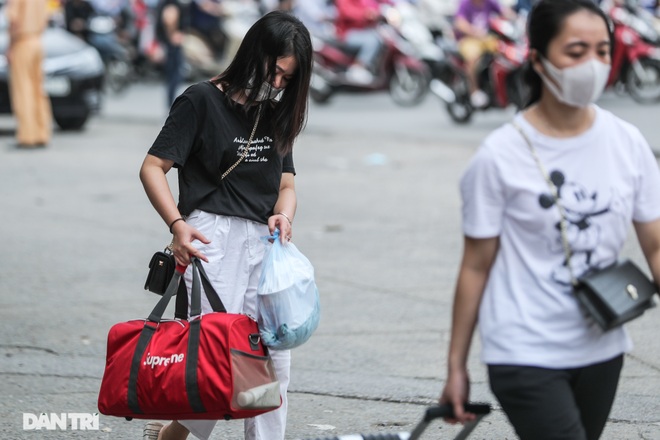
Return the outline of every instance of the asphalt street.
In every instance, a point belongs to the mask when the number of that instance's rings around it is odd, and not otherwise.
[[[480,140],[491,130],[510,119],[513,110],[480,113],[469,126],[454,127],[437,100],[430,96],[417,108],[398,108],[386,94],[339,96],[326,106],[311,105],[308,126],[295,147],[296,179],[299,207],[295,220],[293,241],[314,265],[321,298],[322,315],[320,327],[308,343],[294,350],[287,439],[306,439],[355,433],[392,433],[411,430],[427,406],[435,403],[446,376],[446,358],[454,280],[461,255],[460,208],[457,181]],[[158,297],[142,289],[150,255],[170,241],[167,229],[150,205],[138,180],[138,169],[166,114],[164,84],[139,84],[119,96],[108,96],[103,110],[82,132],[56,132],[48,149],[21,152],[12,147],[14,122],[11,117],[0,117],[0,238],[4,255],[0,267],[0,439],[140,439],[143,422],[100,416],[98,430],[23,430],[24,413],[94,413],[104,365],[107,331],[113,323],[147,316]],[[629,326],[636,348],[627,356],[615,404],[602,440],[660,439],[660,311],[655,310]],[[495,409],[472,434],[473,439],[512,439],[516,438],[489,390],[476,338],[470,359],[473,400],[491,402]],[[610,93],[601,100],[602,105],[638,125],[654,148],[660,149],[660,105],[643,107]],[[212,439],[242,439],[242,422],[219,422]],[[451,439],[459,428],[439,422],[432,425],[424,439]],[[642,262],[640,251],[632,236],[625,255]],[[172,172],[170,183],[176,188],[176,178]]]

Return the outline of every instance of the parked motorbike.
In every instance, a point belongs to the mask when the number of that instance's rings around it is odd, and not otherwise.
[[[660,101],[660,37],[653,24],[653,17],[645,10],[639,7],[633,2],[626,2],[621,5],[615,5],[608,11],[614,25],[613,51],[610,75],[607,83],[609,87],[623,86],[635,101],[642,103],[650,103]]]
[[[106,15],[96,14],[89,19],[87,37],[88,43],[97,49],[105,65],[105,83],[113,92],[118,93],[124,90],[131,82],[133,73],[131,57],[129,50],[119,42],[116,32],[116,24],[114,18]]]
[[[322,104],[327,103],[334,94],[341,91],[364,92],[388,90],[395,103],[402,106],[411,106],[420,103],[427,91],[430,78],[429,69],[417,55],[410,43],[387,21],[388,17],[387,10],[383,9],[384,20],[378,24],[377,29],[383,42],[383,49],[380,54],[373,81],[367,84],[352,83],[345,74],[354,63],[357,51],[332,38],[324,38],[314,37],[314,64],[310,89],[310,96],[317,103]]]
[[[430,90],[443,101],[452,120],[458,123],[468,123],[476,110],[485,110],[489,108],[504,108],[512,104],[519,108],[523,107],[527,96],[526,89],[522,80],[523,68],[528,52],[528,48],[524,37],[523,26],[504,19],[500,17],[492,17],[489,22],[490,33],[497,37],[497,50],[492,53],[486,53],[477,64],[477,86],[488,95],[488,104],[480,108],[474,108],[470,100],[470,89],[464,61],[455,46],[447,45],[444,49],[451,62],[438,71],[430,85]]]
[[[448,20],[437,20],[435,24],[436,29],[435,34],[425,25],[419,14],[418,8],[406,2],[399,2],[388,10],[389,21],[414,48],[417,55],[428,67],[432,78],[430,84],[432,92],[449,100],[453,99],[453,92],[443,81],[453,74],[452,69],[454,65],[452,58],[456,53],[456,43],[451,26]]]

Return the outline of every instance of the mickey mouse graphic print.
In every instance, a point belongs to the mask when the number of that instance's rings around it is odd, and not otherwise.
[[[553,279],[559,283],[566,285],[571,285],[571,270],[576,274],[581,274],[591,269],[597,269],[599,266],[595,260],[595,253],[598,249],[601,238],[602,229],[595,217],[610,213],[610,204],[622,201],[613,199],[620,197],[615,190],[609,191],[604,195],[601,191],[600,198],[598,191],[590,190],[578,182],[568,181],[561,171],[556,170],[550,173],[550,179],[557,189],[557,194],[566,218],[566,233],[571,253],[570,262],[566,259],[553,272]],[[565,254],[561,230],[561,225],[558,221],[555,226],[559,233],[558,237],[550,237],[549,244],[551,251],[556,252],[557,248]],[[558,209],[554,196],[550,192],[539,195],[539,204],[545,209]]]
[[[532,365],[550,368],[571,368],[604,361],[632,349],[632,344],[624,328],[604,333],[594,324],[586,319],[571,291],[570,278],[559,227],[560,214],[548,185],[521,134],[509,123],[487,137],[464,172],[460,182],[464,235],[473,238],[499,237],[499,249],[489,276],[479,311],[479,326],[482,342],[482,360],[488,364]],[[596,118],[591,128],[578,136],[570,138],[552,138],[539,133],[519,113],[514,120],[526,133],[555,186],[568,221],[568,240],[573,254],[570,263],[576,277],[591,268],[604,267],[617,259],[634,221],[645,222],[660,218],[660,173],[657,162],[649,145],[637,129],[596,105]]]

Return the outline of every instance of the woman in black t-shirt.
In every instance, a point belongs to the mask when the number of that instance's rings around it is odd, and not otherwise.
[[[191,255],[203,260],[205,270],[228,311],[256,316],[256,291],[265,247],[259,238],[279,228],[282,241],[290,240],[296,205],[292,148],[306,121],[307,101],[312,64],[312,48],[309,33],[300,21],[287,13],[276,11],[264,16],[250,28],[230,66],[215,78],[191,86],[175,100],[165,123],[145,159],[140,171],[140,177],[149,199],[173,234],[173,253],[178,264],[189,265]],[[290,351],[270,351],[280,384],[283,403],[279,409],[245,421],[245,439],[284,439],[287,406],[286,391],[289,381]],[[208,439],[216,422],[206,420],[180,421],[166,425],[151,421],[145,428],[144,439],[175,440],[186,439],[190,433],[203,440]],[[173,167],[178,168],[179,200],[176,204],[165,175]],[[202,302],[203,313],[211,310],[205,297]],[[184,276],[189,287],[192,273],[189,269]]]

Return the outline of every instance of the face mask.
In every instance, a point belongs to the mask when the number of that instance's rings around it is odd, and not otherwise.
[[[597,100],[603,92],[609,76],[611,66],[601,62],[593,58],[578,65],[561,69],[556,67],[544,58],[540,58],[541,62],[548,76],[541,74],[541,77],[547,87],[560,102],[575,107],[585,107]]]
[[[281,98],[280,94],[283,92],[284,88],[276,88],[272,86],[268,81],[264,81],[261,86],[254,100],[259,102],[269,100],[273,100],[277,101]],[[252,88],[245,89],[248,95],[252,90]]]

